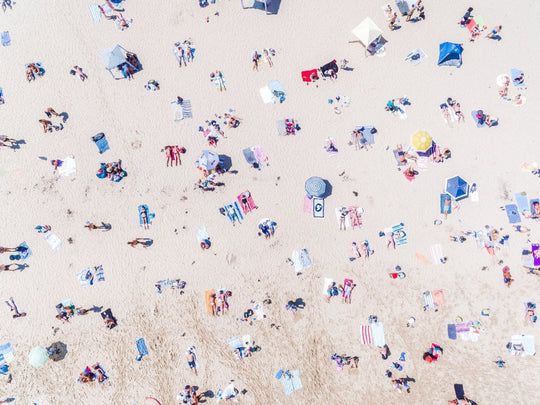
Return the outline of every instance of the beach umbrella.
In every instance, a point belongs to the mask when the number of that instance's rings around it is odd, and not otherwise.
[[[53,343],[52,343],[47,349],[49,356],[49,358],[53,360],[54,361],[59,361],[64,359],[67,353],[67,347],[65,343],[58,341]]]
[[[454,176],[445,180],[445,189],[446,193],[456,200],[459,200],[468,197],[469,191],[469,183],[459,176]]]
[[[101,56],[106,69],[110,70],[120,65],[126,61],[125,56],[121,48],[118,44],[112,47],[105,50],[101,52]]]
[[[38,368],[42,366],[46,363],[49,358],[48,353],[46,349],[40,346],[35,346],[30,352],[28,356],[28,360],[30,364],[31,365],[36,368]]]
[[[204,150],[201,154],[199,158],[198,157],[197,165],[200,169],[210,171],[214,169],[215,169],[219,162],[219,155],[216,153],[208,150]]]
[[[412,135],[411,139],[411,143],[416,150],[416,151],[421,152],[427,152],[432,146],[433,141],[432,138],[427,132],[423,131],[418,131]]]
[[[326,188],[326,183],[322,178],[318,177],[311,177],[306,180],[305,185],[305,190],[309,198],[310,197],[319,197],[325,194]]]

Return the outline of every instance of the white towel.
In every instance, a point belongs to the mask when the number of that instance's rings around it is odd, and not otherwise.
[[[445,259],[444,258],[442,250],[442,246],[439,244],[435,244],[430,246],[431,255],[434,263],[435,265],[439,265],[442,264],[441,259]]]
[[[329,285],[333,283],[333,279],[329,278],[325,278],[324,281],[323,289],[322,291],[323,295],[328,295],[327,290]]]
[[[385,346],[386,342],[385,341],[385,337],[383,325],[382,323],[376,322],[377,323],[373,323],[369,326],[371,326],[373,341],[374,345],[381,348]]]
[[[98,5],[96,4],[90,4],[88,5],[91,16],[94,22],[97,23],[101,21],[102,15]]]
[[[260,95],[262,99],[265,104],[274,103],[275,103],[276,100],[274,95],[270,89],[269,86],[265,86],[261,88],[260,89]]]
[[[57,171],[60,176],[68,176],[76,173],[76,164],[75,159],[71,156],[64,158],[63,161],[62,165],[58,167]]]
[[[48,232],[44,238],[51,247],[53,251],[56,251],[61,247],[62,243],[61,239],[58,236],[51,232]]]

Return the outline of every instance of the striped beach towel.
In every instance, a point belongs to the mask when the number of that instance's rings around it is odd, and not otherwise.
[[[102,15],[98,5],[96,4],[90,4],[88,5],[91,16],[94,22],[97,23],[101,21]]]
[[[182,113],[183,119],[185,119],[189,118],[189,119],[193,118],[192,114],[191,101],[189,100],[184,100],[182,104]]]
[[[361,328],[361,335],[362,343],[365,344],[372,344],[372,338],[371,329],[370,325],[362,325]]]
[[[435,307],[435,305],[433,299],[432,292],[430,291],[426,291],[422,293],[424,304],[424,310],[428,310]]]

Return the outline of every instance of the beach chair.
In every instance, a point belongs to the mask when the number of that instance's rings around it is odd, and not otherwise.
[[[139,354],[137,358],[136,356],[136,361],[141,361],[143,357],[149,354],[144,338],[141,338],[136,341],[136,343],[137,349]]]
[[[106,151],[109,150],[109,145],[104,133],[97,133],[99,134],[95,135],[91,138],[98,148],[100,154],[102,154]]]

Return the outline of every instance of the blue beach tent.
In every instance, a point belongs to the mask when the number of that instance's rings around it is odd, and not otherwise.
[[[457,44],[449,42],[446,42],[439,45],[439,55],[438,66],[453,66],[460,67],[462,63],[462,56],[463,48],[461,44]]]

